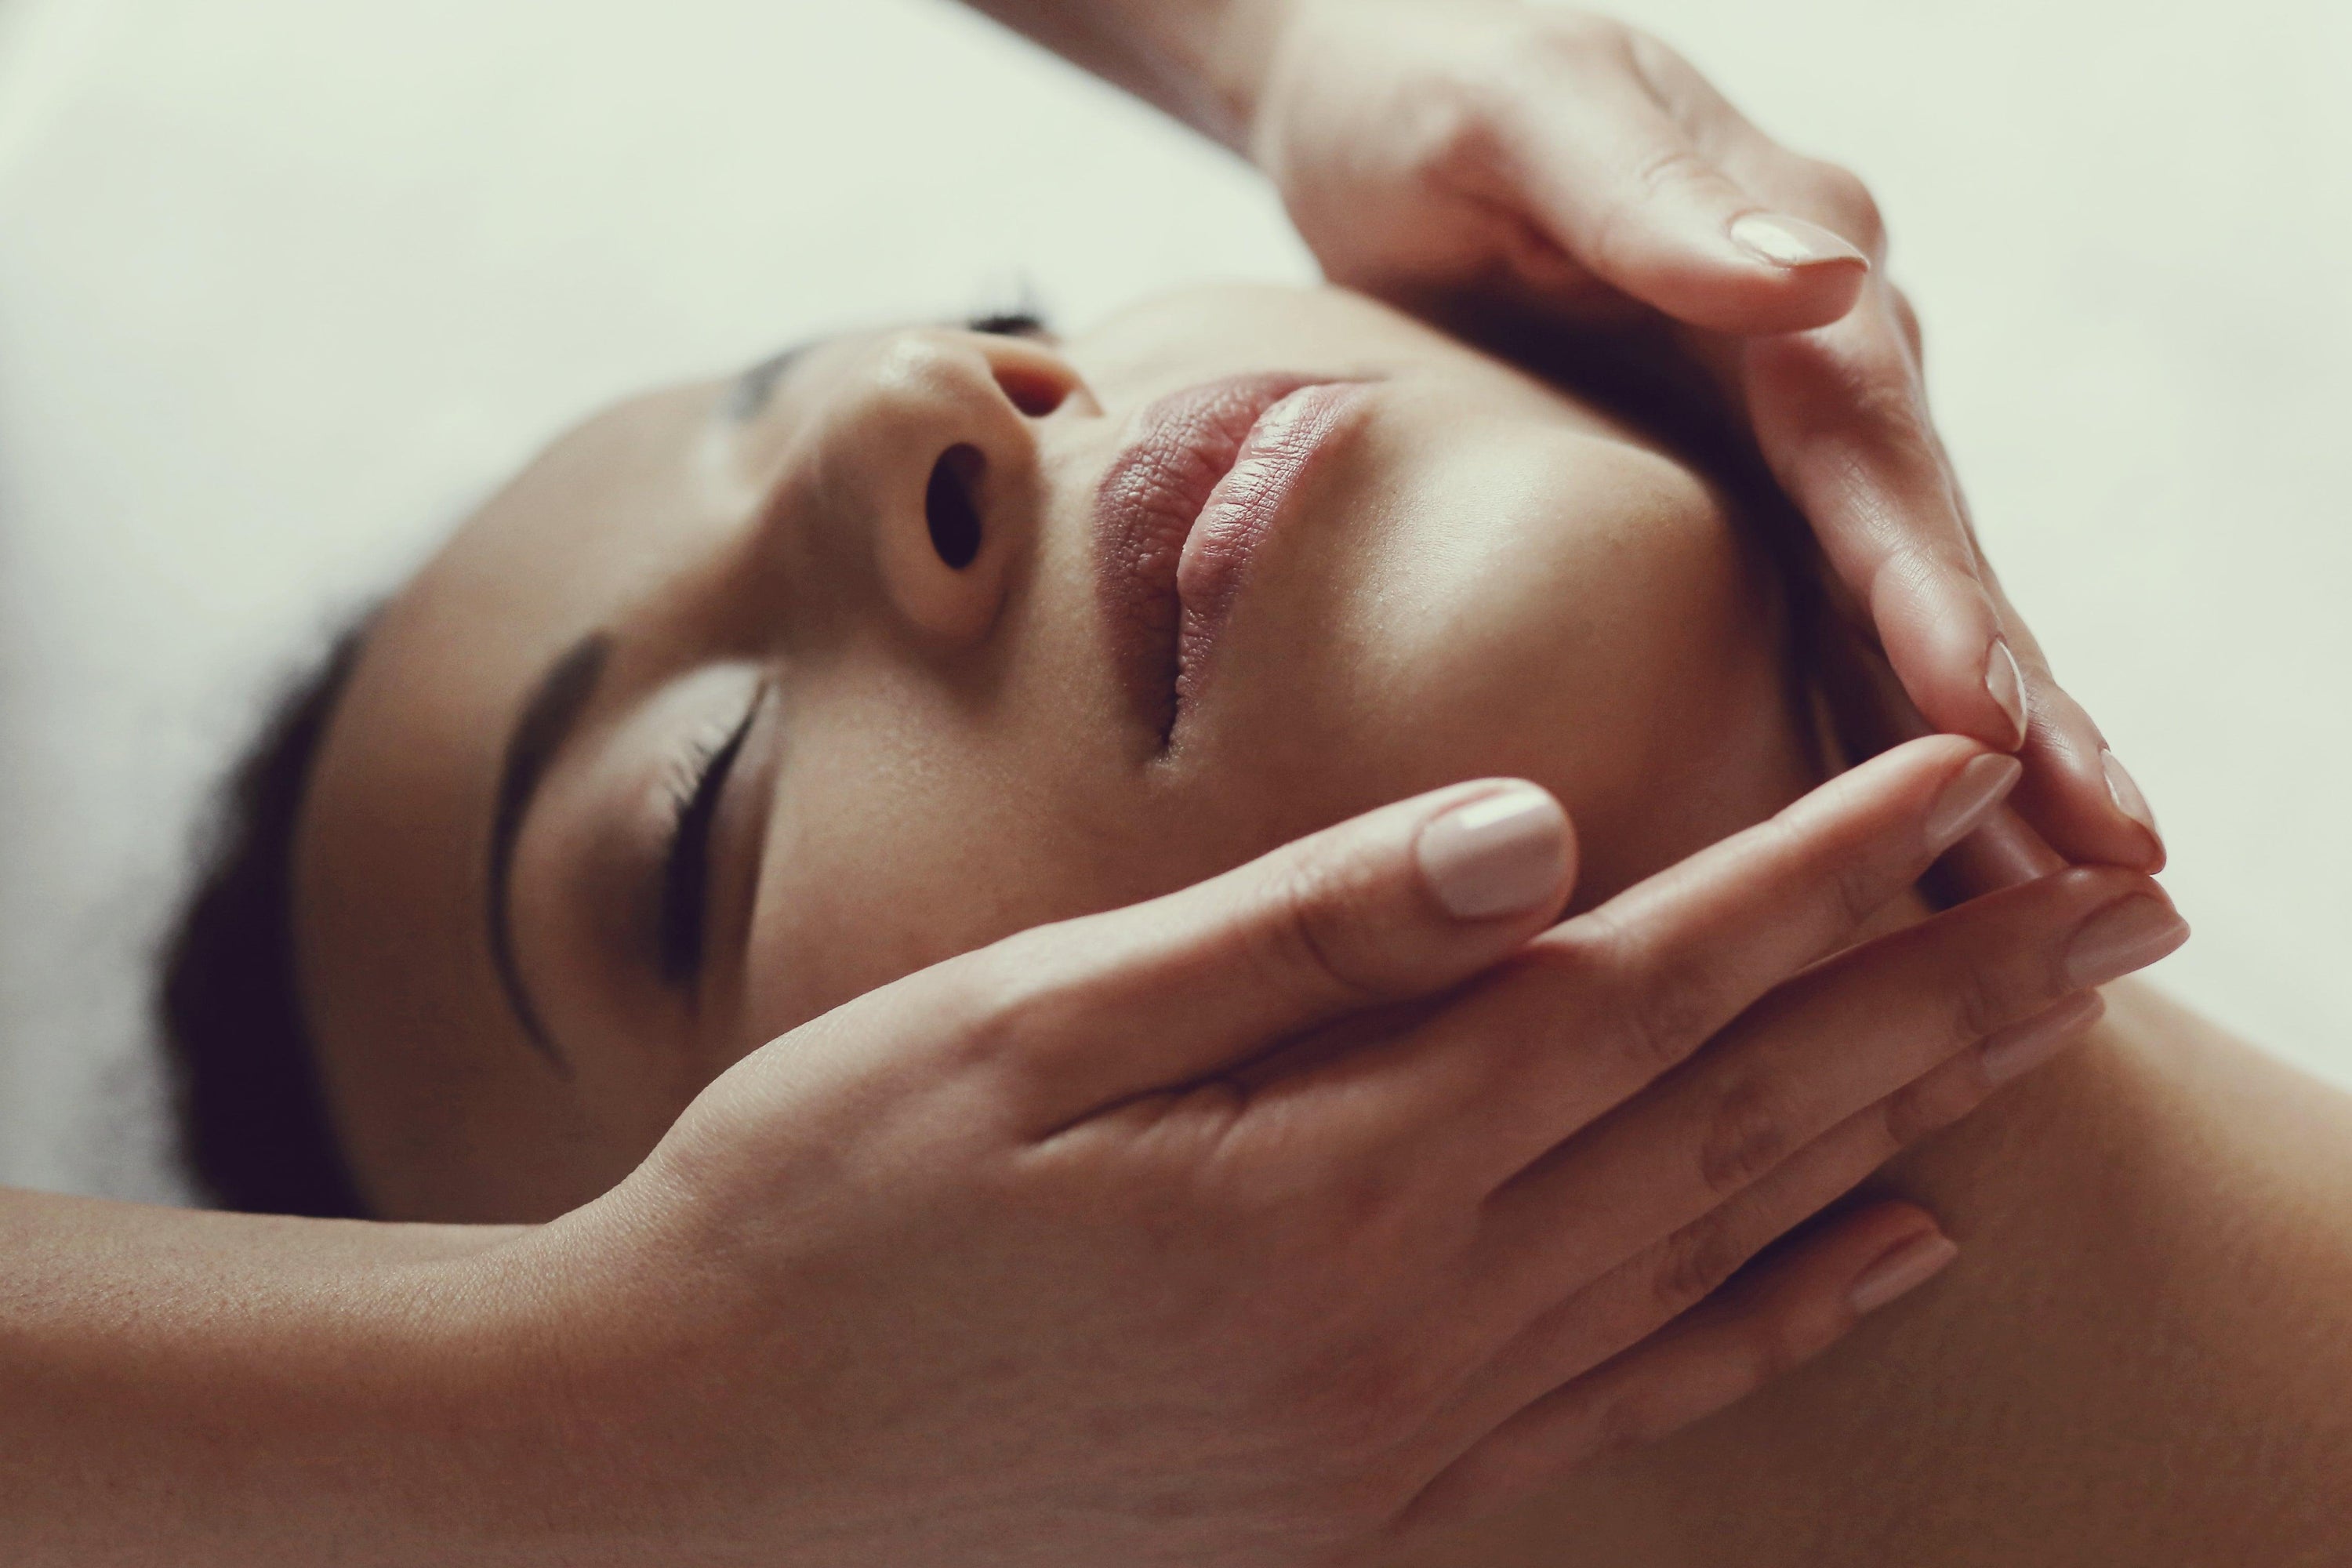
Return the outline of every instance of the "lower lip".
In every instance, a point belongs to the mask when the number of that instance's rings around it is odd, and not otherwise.
[[[1233,466],[1211,492],[1181,547],[1176,585],[1181,608],[1178,686],[1180,702],[1198,693],[1219,631],[1227,619],[1252,558],[1268,536],[1322,449],[1369,389],[1362,382],[1316,384],[1293,392],[1270,407],[1255,424]]]

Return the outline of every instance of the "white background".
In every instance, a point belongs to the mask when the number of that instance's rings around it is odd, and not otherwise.
[[[263,690],[561,422],[640,384],[737,363],[822,326],[1004,303],[1026,283],[1065,321],[1202,275],[1312,276],[1268,197],[1225,156],[938,0],[0,0],[0,1181],[167,1195],[142,1022],[149,949],[181,875],[194,801],[253,722]],[[1881,195],[1927,327],[1939,416],[2011,588],[2162,814],[2176,859],[2168,881],[2200,931],[2164,981],[2277,1052],[2352,1083],[2352,837],[2342,815],[2352,752],[2352,10],[2338,0],[1983,0],[1968,7],[1881,0],[1632,0],[1623,12],[1667,36],[1781,139],[1855,166]]]

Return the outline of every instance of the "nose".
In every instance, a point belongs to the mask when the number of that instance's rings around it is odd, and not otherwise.
[[[820,524],[853,551],[866,545],[883,595],[903,622],[928,638],[963,643],[982,637],[995,622],[1011,580],[1034,543],[1041,500],[1036,426],[1082,389],[1075,371],[1046,345],[1023,340],[934,330],[910,330],[883,338],[845,375],[827,401],[813,457],[822,468],[824,510],[837,514]]]

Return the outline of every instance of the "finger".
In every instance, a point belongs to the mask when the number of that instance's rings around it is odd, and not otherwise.
[[[2075,994],[2022,1023],[2002,1030],[1825,1133],[1731,1201],[1640,1252],[1539,1314],[1456,1392],[1430,1423],[1432,1439],[1448,1457],[1471,1444],[1528,1404],[1624,1351],[1710,1297],[1766,1247],[1844,1195],[1907,1146],[1962,1119],[2001,1086],[2032,1070],[2082,1037],[2105,1011],[2095,992]]]
[[[2160,830],[2144,795],[2084,708],[2057,681],[2039,644],[2010,602],[1990,567],[1985,574],[2008,638],[2019,658],[2030,710],[2029,736],[2021,754],[2028,768],[2014,805],[2053,849],[2076,861],[2124,865],[2153,874],[2162,869],[2167,855]]]
[[[1931,723],[2007,752],[2022,742],[2026,716],[2023,684],[1927,418],[1924,391],[1898,323],[1874,289],[1849,318],[1816,331],[1730,345],[1720,362],[1728,366],[1765,458],[1788,495],[1811,523],[1832,574],[1859,598],[1904,686]]]
[[[1834,958],[1773,994],[1681,1071],[1533,1165],[1490,1201],[1475,1266],[1501,1298],[1555,1301],[1665,1236],[1690,1226],[1765,1177],[1795,1152],[1995,1032],[2166,955],[2187,939],[2188,929],[2153,882],[2116,869],[2073,869],[1956,909]]]
[[[1215,1074],[1332,1017],[1446,989],[1493,963],[1556,918],[1572,886],[1575,841],[1564,811],[1535,784],[1489,779],[1393,805],[1300,840],[1207,882],[1134,907],[1027,931],[908,982],[910,1019],[939,1034],[940,986],[950,986],[949,1015],[967,1021],[941,1048],[1009,1058],[1021,1113],[1041,1129],[1057,1129],[1120,1100]]]
[[[1570,64],[1568,82],[1535,74],[1561,63],[1539,60],[1497,110],[1504,195],[1537,230],[1592,274],[1672,317],[1713,331],[1736,333],[1785,333],[1832,321],[1853,308],[1871,268],[1865,252],[1830,228],[1775,207],[1732,176],[1662,101],[1629,37],[1610,40]],[[1695,112],[1736,120],[1736,112],[1709,91]]]
[[[1268,1089],[1281,1105],[1311,1104],[1334,1147],[1356,1147],[1366,1160],[1408,1158],[1433,1173],[1442,1161],[1482,1194],[1679,1062],[1775,984],[1848,942],[1860,922],[1917,879],[1934,857],[1983,817],[2017,778],[2017,764],[1955,737],[1933,736],[1889,752],[1831,781],[1767,822],[1720,843],[1538,938],[1443,1013],[1391,1040],[1319,1063]]]
[[[1672,1327],[1519,1410],[1439,1473],[1393,1523],[1392,1534],[1412,1538],[1498,1508],[1576,1471],[1604,1454],[1649,1445],[1748,1395],[1834,1344],[1861,1321],[1939,1273],[1958,1253],[1925,1213],[1906,1204],[1886,1204],[1844,1217]]]
[[[2153,870],[2162,866],[2162,849],[2137,789],[2112,784],[2093,725],[2058,685],[1975,547],[1962,497],[1932,426],[1897,295],[1874,283],[1852,315],[1821,331],[1757,342],[1705,345],[1712,363],[1728,371],[1774,475],[1812,525],[1832,574],[1863,601],[1890,661],[1919,710],[1936,726],[2007,750],[2027,746],[2031,788],[2019,804],[2056,850],[2074,859]]]
[[[1819,681],[1844,755],[1866,758],[1900,742],[1933,732],[1874,643],[1841,617],[1815,626],[1814,659]],[[2068,863],[2051,849],[2046,841],[2006,804],[1942,857],[1921,886],[1941,908],[2048,875]]]

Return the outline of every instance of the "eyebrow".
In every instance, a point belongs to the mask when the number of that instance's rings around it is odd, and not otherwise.
[[[778,384],[814,343],[804,342],[787,349],[752,365],[739,375],[728,394],[723,405],[728,417],[740,424],[758,416],[772,399]]]
[[[614,644],[610,634],[601,630],[590,633],[554,659],[532,688],[508,737],[498,783],[488,855],[486,913],[490,956],[502,990],[518,1021],[535,1048],[568,1075],[570,1064],[557,1047],[523,981],[515,950],[509,902],[516,847],[539,786],[594,696]]]

